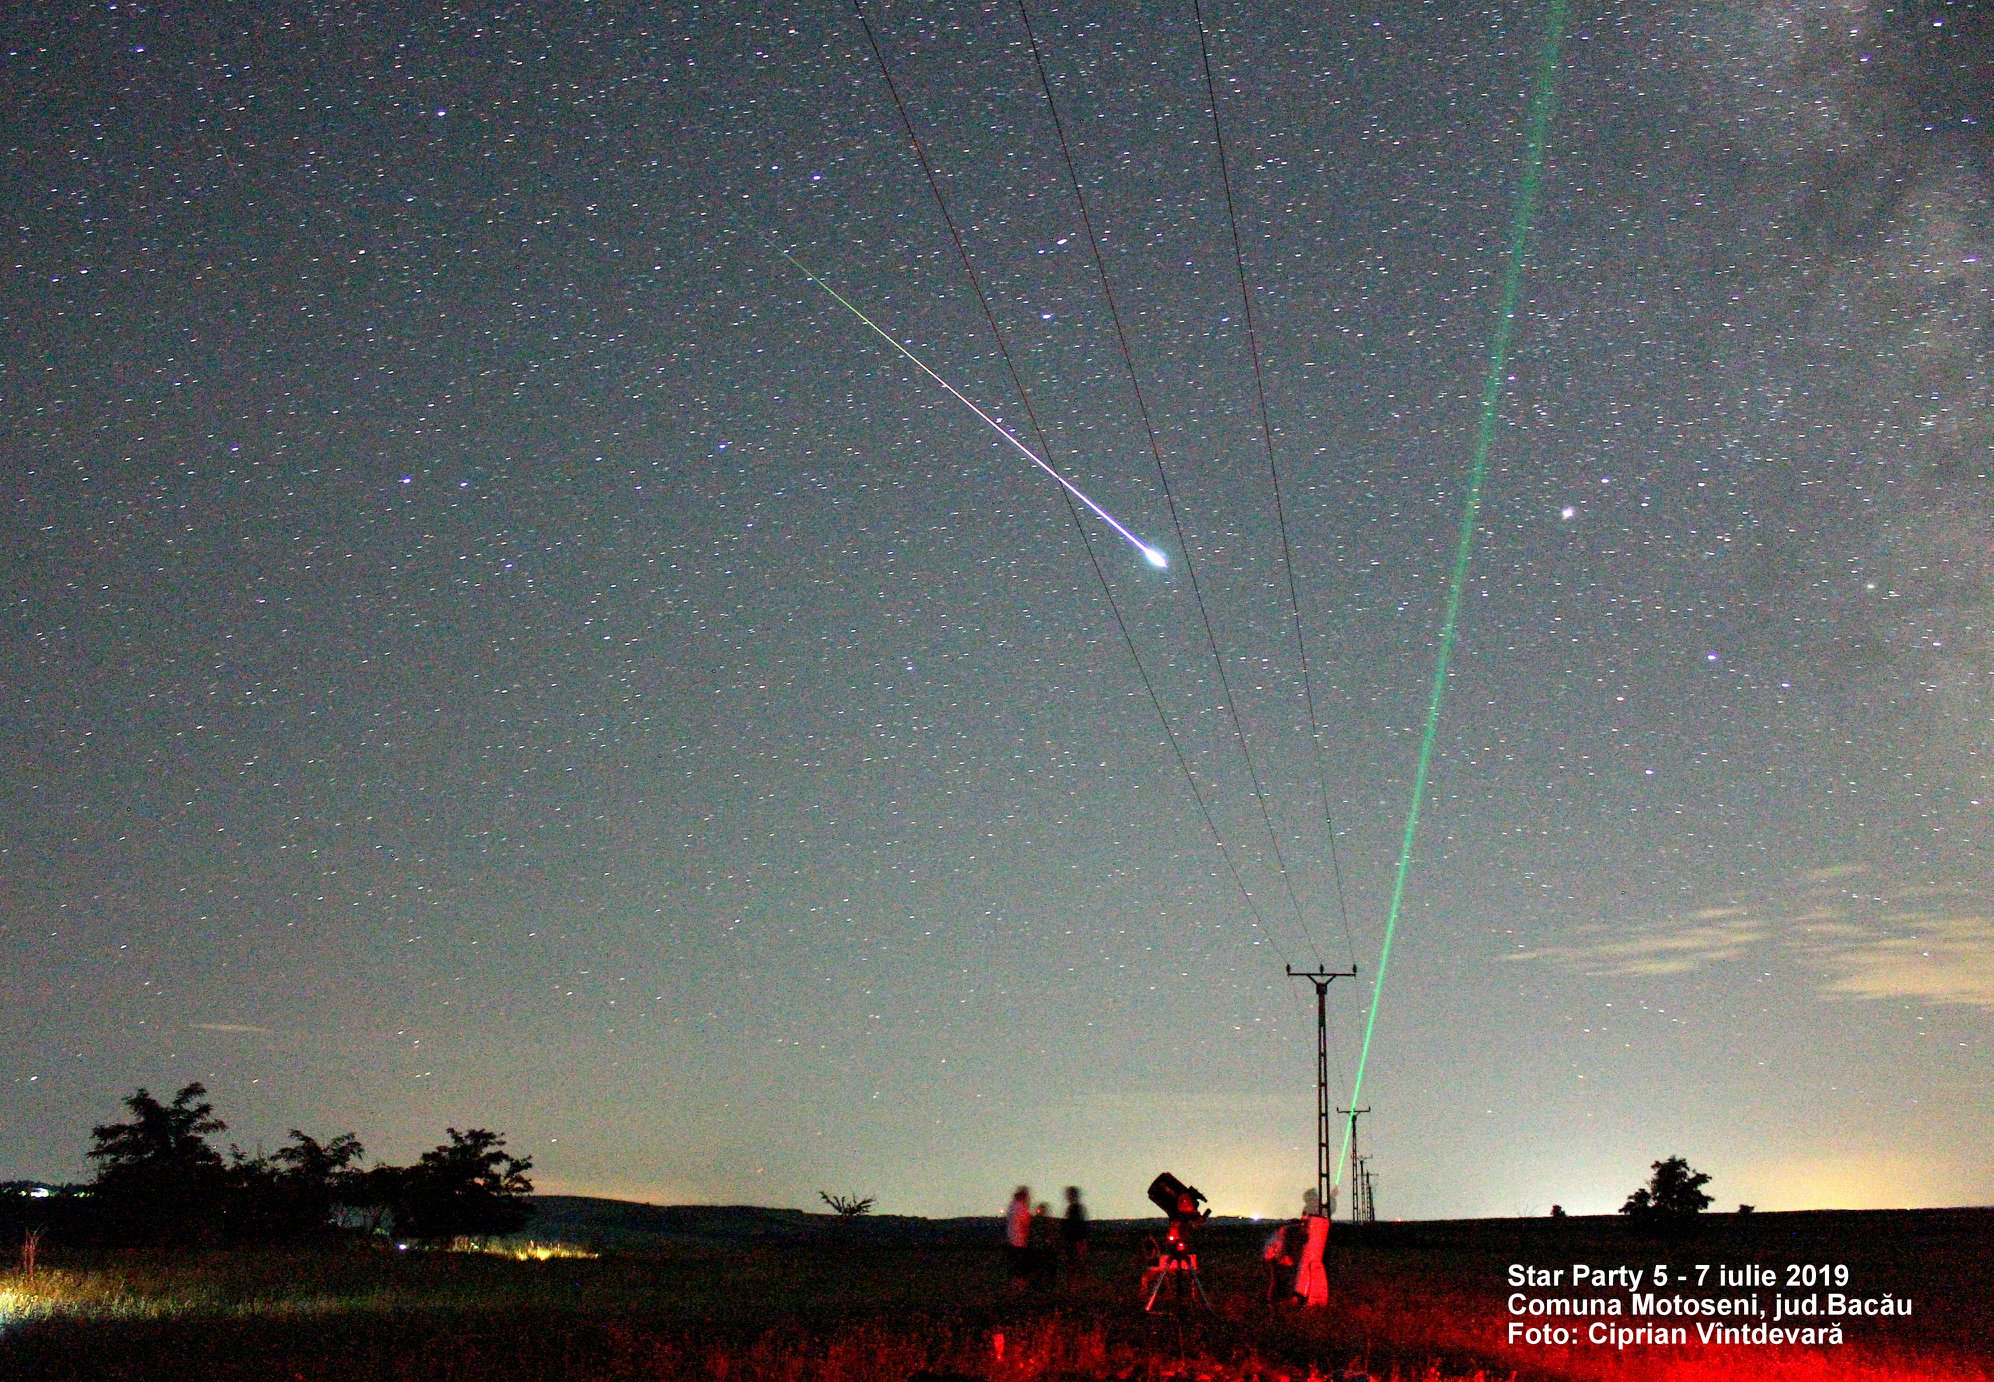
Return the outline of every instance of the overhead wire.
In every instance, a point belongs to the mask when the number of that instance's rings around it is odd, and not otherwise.
[[[1207,27],[1200,0],[1193,0],[1201,62],[1236,274],[1242,302],[1244,327],[1255,387],[1258,420],[1272,486],[1291,619],[1309,720],[1310,736],[1331,859],[1338,913],[1348,949],[1354,962],[1354,940],[1350,930],[1322,747],[1323,732],[1314,692],[1298,594],[1295,563],[1288,525],[1251,291],[1248,280],[1235,196],[1230,173]]]
[[[883,49],[860,0],[853,0],[853,6],[902,126],[948,230],[951,239],[1043,455],[1051,455],[1048,438],[1031,403],[1029,391],[1017,367],[932,166],[894,80]],[[1105,598],[1175,758],[1187,782],[1206,828],[1218,850],[1226,869],[1246,903],[1252,923],[1286,964],[1290,956],[1268,925],[1216,823],[1212,811],[1154,685],[1071,495],[1062,490]],[[1187,573],[1194,572],[1192,560],[1180,522],[1176,527]]]
[[[1245,735],[1236,700],[1218,643],[1190,542],[1168,473],[1153,416],[1145,398],[1085,196],[1024,0],[1018,0],[1018,9],[1041,86],[1044,91],[1064,163],[1112,321],[1120,355],[1127,372],[1179,546],[1209,650],[1224,694],[1228,716],[1248,771],[1252,794],[1267,833],[1278,875],[1295,914],[1297,928],[1320,965],[1322,958],[1297,896],[1280,845],[1257,765]]]
[[[1535,213],[1566,21],[1567,0],[1550,0],[1550,21],[1529,110],[1528,145],[1514,212],[1498,315],[1477,423],[1468,483],[1410,802],[1395,863],[1394,880],[1350,1100],[1354,1109],[1361,1094],[1396,932],[1458,630],[1462,597],[1473,548],[1519,299],[1524,255]],[[1128,342],[1025,1],[1017,3],[1124,359],[1222,689],[1279,875],[1304,937],[1321,960],[1282,853],[1255,759],[1248,743],[1158,440]],[[1272,483],[1293,627],[1301,667],[1338,905],[1347,943],[1352,943],[1321,745],[1321,724],[1314,693],[1257,332],[1201,0],[1192,0],[1253,373],[1260,426]],[[1262,935],[1287,958],[1245,884],[1147,670],[1071,495],[1062,491],[1116,624],[1207,828]],[[852,0],[871,50],[1042,451],[1051,451],[1029,395],[860,0]],[[1352,1131],[1346,1123],[1343,1148],[1333,1164],[1340,1183]]]
[[[1057,482],[1070,501],[1086,508],[1160,569],[1168,565],[1164,554],[1144,542],[1052,464],[1021,441],[1016,434],[960,390],[819,275],[815,273],[778,243],[775,251],[809,281],[816,285],[894,350],[960,402],[1042,472]]]

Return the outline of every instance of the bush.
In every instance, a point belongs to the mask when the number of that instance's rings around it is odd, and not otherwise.
[[[1713,1200],[1702,1188],[1711,1180],[1710,1174],[1696,1171],[1679,1155],[1652,1163],[1649,1183],[1631,1194],[1619,1212],[1634,1219],[1680,1221],[1702,1212]]]
[[[423,1242],[444,1242],[460,1236],[479,1237],[509,1233],[523,1226],[533,1212],[526,1200],[533,1187],[526,1175],[532,1161],[511,1156],[504,1151],[504,1136],[481,1128],[463,1132],[448,1128],[449,1141],[428,1152],[412,1167],[380,1166],[366,1173],[362,1197],[392,1210],[395,1236]]]

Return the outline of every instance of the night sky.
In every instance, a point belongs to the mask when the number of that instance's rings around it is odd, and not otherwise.
[[[89,1133],[130,1089],[204,1081],[244,1150],[351,1129],[382,1159],[407,1160],[455,1126],[501,1129],[545,1190],[820,1208],[818,1190],[875,1195],[881,1212],[995,1215],[1014,1184],[1084,1186],[1096,1213],[1139,1214],[1149,1177],[1169,1168],[1230,1213],[1292,1213],[1313,1174],[1314,995],[1283,964],[1362,967],[1330,989],[1332,1098],[1347,1104],[1426,712],[1548,5],[1206,6],[1337,846],[1332,861],[1191,4],[1034,4],[1031,12],[1185,531],[1173,528],[1015,4],[866,8],[1060,467],[1172,563],[1159,572],[782,258],[787,249],[992,413],[1023,429],[1021,405],[850,7],[34,5],[6,19],[0,454],[7,500],[0,690],[0,1177],[82,1178]],[[1670,1153],[1708,1171],[1723,1209],[1994,1202],[1994,150],[1990,11],[1936,0],[1665,0],[1574,8],[1452,673],[1363,1094],[1381,1217],[1609,1211]],[[1283,885],[1192,592],[1194,568],[1290,884]],[[1233,881],[1161,724],[1161,707],[1245,887]],[[1105,577],[1156,692],[1153,704],[1107,601]]]

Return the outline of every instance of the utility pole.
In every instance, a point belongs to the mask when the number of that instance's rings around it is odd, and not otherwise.
[[[1371,1157],[1358,1157],[1352,1175],[1353,1194],[1352,1207],[1352,1225],[1369,1224],[1375,1222],[1374,1176],[1370,1168]]]
[[[1349,1116],[1352,1175],[1352,1192],[1350,1205],[1351,1223],[1362,1223],[1362,1208],[1363,1160],[1358,1154],[1358,1120],[1360,1116],[1371,1112],[1370,1106],[1360,1108],[1340,1108],[1336,1111]]]
[[[1318,1148],[1316,1189],[1323,1212],[1328,1215],[1331,1199],[1329,1133],[1329,1110],[1326,1011],[1326,997],[1329,985],[1337,977],[1357,977],[1356,965],[1345,971],[1313,970],[1296,970],[1288,964],[1285,968],[1287,976],[1308,979],[1314,986],[1317,999],[1317,1118]]]

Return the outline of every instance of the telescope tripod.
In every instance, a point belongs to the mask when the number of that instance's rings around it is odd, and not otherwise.
[[[1194,1302],[1210,1312],[1212,1305],[1200,1279],[1196,1255],[1179,1242],[1167,1242],[1158,1248],[1157,1262],[1145,1271],[1143,1281],[1145,1313],[1154,1313],[1166,1290],[1170,1293],[1170,1305],[1179,1310]]]

